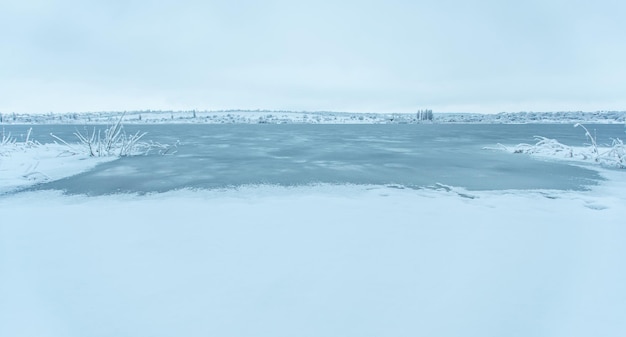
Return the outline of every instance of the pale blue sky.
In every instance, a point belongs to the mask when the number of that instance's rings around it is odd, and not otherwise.
[[[421,108],[452,112],[549,111],[558,110],[626,110],[626,2],[617,0],[575,1],[556,0],[500,1],[461,1],[457,0],[413,1],[386,0],[382,1],[183,1],[136,1],[4,0],[0,1],[0,112],[51,112],[153,109],[269,109],[383,112],[412,112]]]

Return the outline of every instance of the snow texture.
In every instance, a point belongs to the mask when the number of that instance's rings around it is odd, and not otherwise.
[[[0,146],[0,195],[36,184],[49,181],[53,181],[89,170],[98,164],[116,159],[115,157],[90,157],[87,152],[73,151],[65,145],[59,144],[38,144],[12,143]]]
[[[0,336],[109,336],[113,335],[188,336],[387,336],[437,335],[442,336],[622,336],[626,331],[626,265],[624,180],[604,185],[589,193],[547,192],[482,192],[469,194],[449,188],[416,191],[377,187],[328,186],[293,188],[263,187],[221,191],[179,191],[140,197],[129,195],[90,198],[62,196],[54,192],[24,193],[0,199],[3,220],[0,226]]]

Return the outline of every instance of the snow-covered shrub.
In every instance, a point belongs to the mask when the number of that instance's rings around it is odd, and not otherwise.
[[[539,136],[534,136],[538,143],[532,144],[519,144],[512,149],[512,153],[521,153],[537,155],[554,156],[565,158],[572,158],[586,160],[591,160],[605,166],[621,168],[626,168],[626,146],[620,138],[614,139],[611,145],[603,147],[598,145],[596,137],[592,135],[584,125],[577,123],[574,127],[582,127],[585,131],[585,135],[592,142],[585,147],[571,147],[560,143],[557,140]]]
[[[544,155],[557,156],[568,158],[572,158],[574,155],[574,150],[570,147],[559,142],[557,140],[539,136],[533,137],[538,141],[534,145],[528,144],[519,144],[513,149],[513,153],[540,154]]]
[[[626,168],[626,146],[621,139],[618,138],[613,140],[611,149],[602,156],[601,159],[611,164],[620,168]]]
[[[172,146],[153,142],[144,142],[140,140],[148,133],[138,131],[133,134],[127,134],[124,129],[122,122],[124,115],[122,115],[115,124],[104,130],[98,130],[94,127],[91,132],[84,132],[77,131],[73,134],[79,139],[79,144],[83,149],[83,151],[78,151],[71,145],[61,138],[51,134],[51,136],[69,147],[74,152],[85,152],[93,157],[99,157],[118,156],[120,157],[146,154],[152,151],[156,151],[161,154],[166,154],[176,147],[178,143]]]
[[[32,130],[30,127],[26,134],[24,142],[18,142],[17,138],[12,136],[10,132],[5,132],[4,128],[0,135],[0,154],[19,149],[29,148],[34,147],[40,145],[40,143],[35,141],[31,138]]]
[[[600,148],[597,143],[596,137],[591,135],[588,129],[584,125],[577,123],[574,127],[581,127],[585,130],[585,134],[591,143],[588,148],[589,151],[593,160],[604,165],[621,168],[626,168],[626,147],[620,138],[613,139],[612,144],[605,149]]]

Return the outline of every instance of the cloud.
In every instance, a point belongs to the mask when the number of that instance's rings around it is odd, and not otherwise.
[[[623,108],[626,70],[621,64],[626,57],[625,24],[620,15],[626,7],[617,1],[567,2],[558,0],[505,3],[497,1],[314,1],[295,2],[287,1],[158,1],[7,1],[0,4],[0,43],[7,47],[0,57],[0,86],[5,89],[0,100],[0,110],[83,110],[126,109],[147,105],[154,108],[190,107],[200,109],[239,107],[308,110],[336,110],[347,109],[368,111],[413,110],[423,108],[471,107],[472,111],[501,111],[506,106],[523,110],[525,106],[548,109],[579,106]]]

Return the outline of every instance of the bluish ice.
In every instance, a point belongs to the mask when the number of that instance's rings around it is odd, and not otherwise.
[[[317,184],[393,185],[411,188],[431,187],[440,184],[474,190],[530,189],[585,190],[602,179],[595,170],[556,161],[533,159],[525,155],[513,155],[496,149],[501,144],[533,143],[535,135],[554,138],[568,145],[581,146],[588,142],[582,129],[567,125],[452,125],[448,124],[388,125],[228,125],[126,125],[127,132],[133,133],[139,130],[148,133],[144,139],[165,144],[179,144],[175,153],[163,157],[155,153],[145,156],[128,157],[99,166],[95,169],[75,176],[35,187],[35,189],[59,189],[71,194],[101,195],[123,192],[135,193],[158,192],[180,189],[214,189],[253,185],[299,186]],[[35,127],[33,136],[42,142],[55,140],[47,135],[52,133],[68,141],[75,140],[74,132],[91,131],[91,126],[42,126]],[[610,143],[610,138],[623,137],[623,125],[593,125],[591,129],[597,131],[598,143]]]

